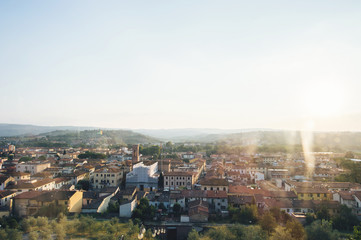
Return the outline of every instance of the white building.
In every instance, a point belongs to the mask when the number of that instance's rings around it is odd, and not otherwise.
[[[32,175],[42,171],[46,169],[47,168],[49,168],[51,164],[48,162],[21,162],[16,165],[16,171],[19,172],[28,172],[32,174]]]
[[[157,188],[158,184],[158,162],[153,163],[153,162],[149,163],[139,162],[133,166],[133,170],[126,175],[126,183],[127,187],[135,186],[141,191],[152,191]]]

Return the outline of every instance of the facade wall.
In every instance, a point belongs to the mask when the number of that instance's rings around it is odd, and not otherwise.
[[[96,189],[98,189],[106,187],[116,187],[120,185],[123,178],[123,171],[121,170],[118,172],[105,172],[107,171],[101,172],[97,172],[93,173],[92,177],[91,177],[93,185]]]
[[[50,163],[44,163],[40,164],[34,163],[19,163],[18,165],[17,163],[16,170],[18,172],[30,172],[32,175],[42,171],[49,167],[50,167]]]
[[[80,213],[82,208],[82,206],[83,192],[79,191],[77,191],[69,200],[68,204],[69,212]]]
[[[128,203],[120,205],[119,208],[119,217],[126,217],[130,218],[134,209],[136,208],[137,204],[137,202],[135,198],[134,200]]]
[[[168,175],[164,177],[164,187],[170,189],[175,189],[184,188],[191,189],[193,184],[193,176],[191,175],[184,176],[179,176],[175,174],[176,175]]]

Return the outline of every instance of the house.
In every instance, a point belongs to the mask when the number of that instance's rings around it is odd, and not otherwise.
[[[332,198],[332,193],[327,190],[326,188],[314,187],[303,188],[301,187],[296,187],[294,190],[294,192],[299,200],[331,200]]]
[[[201,189],[204,190],[209,190],[214,191],[212,190],[224,191],[228,192],[229,183],[228,182],[226,179],[218,178],[212,178],[208,179],[206,178],[201,180],[200,180],[199,184],[201,185]]]
[[[166,172],[164,175],[164,188],[167,189],[171,189],[171,190],[184,188],[191,189],[194,183],[194,173],[192,172]]]
[[[6,173],[6,175],[11,177],[14,178],[15,181],[24,180],[30,180],[30,175],[31,175],[30,173],[20,172],[10,172]]]
[[[16,165],[16,171],[19,172],[28,172],[32,174],[32,175],[42,171],[51,166],[50,162],[31,161],[30,161],[28,162],[21,162]]]
[[[113,194],[108,194],[110,195],[100,196],[99,194],[99,197],[95,199],[92,200],[89,204],[83,205],[81,212],[84,213],[103,213],[107,211],[110,200],[113,196]]]
[[[88,178],[89,174],[88,172],[79,171],[75,171],[72,173],[63,175],[63,177],[69,178],[71,180],[71,184],[75,185],[80,181]]]
[[[17,191],[18,192],[37,191],[54,190],[55,188],[55,180],[53,179],[41,179],[43,180],[17,181],[15,184],[7,186],[7,190]]]
[[[346,207],[353,208],[355,206],[356,202],[354,197],[354,193],[349,191],[341,191],[339,192],[335,192],[333,195],[333,200],[336,201],[341,202],[339,203],[348,206]]]
[[[209,207],[210,213],[216,213],[224,211],[226,211],[228,207],[228,200],[227,193],[226,191],[222,191],[214,190],[216,191],[207,190],[206,193],[206,199],[209,204]]]
[[[119,217],[123,217],[130,218],[134,209],[136,208],[137,204],[137,200],[138,199],[134,198],[133,199],[123,202],[119,205]]]
[[[170,196],[169,192],[149,192],[151,193],[147,194],[147,199],[149,200],[149,204],[157,208],[158,208],[160,204],[163,204],[166,209],[170,209]]]
[[[318,211],[318,209],[324,205],[327,209],[328,210],[330,215],[333,215],[337,213],[340,205],[340,203],[336,201],[329,201],[311,200],[297,200],[293,201],[293,212],[298,213],[313,213]]]
[[[188,209],[189,209],[188,212],[190,222],[208,222],[209,212],[208,206],[208,202],[204,201],[201,198],[200,200],[196,200],[189,202]]]
[[[118,187],[121,183],[123,179],[123,169],[119,168],[111,168],[105,167],[100,169],[93,171],[95,172],[91,174],[91,181],[95,189],[98,189],[108,187]]]
[[[9,176],[4,175],[0,175],[0,190],[4,190],[9,184],[10,182],[14,181],[14,178],[13,178]]]
[[[56,205],[63,205],[67,206],[68,211],[72,213],[80,213],[82,206],[82,199],[83,193],[80,191],[63,191],[57,190],[55,191],[32,191],[24,192],[14,197],[13,207],[15,215],[22,217],[31,216],[36,214],[41,207],[46,206],[52,203]]]
[[[72,181],[68,178],[54,178],[55,184],[55,189],[62,189],[63,186],[68,185],[72,185],[71,182]]]
[[[237,208],[241,208],[247,205],[251,205],[256,203],[255,202],[254,196],[241,196],[232,195],[228,196],[228,202],[230,206]]]
[[[293,203],[291,200],[287,199],[266,199],[264,200],[265,204],[264,209],[279,208],[279,209],[284,211],[290,214],[293,213]]]
[[[15,196],[16,196],[17,193],[13,191],[5,190],[1,190],[0,193],[0,207],[6,206],[10,206],[11,204],[11,199]]]
[[[47,178],[51,178],[53,177],[52,173],[47,172],[43,171],[32,175],[31,176],[30,178],[33,179],[39,180]]]

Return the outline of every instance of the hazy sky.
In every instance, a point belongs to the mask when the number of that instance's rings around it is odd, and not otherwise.
[[[310,121],[316,120],[315,129],[338,130],[361,130],[361,121],[354,121],[361,111],[361,1],[268,1],[198,1],[194,0],[184,1],[25,1],[0,1],[0,122],[45,125],[72,125],[129,128],[169,128],[198,127],[217,128],[301,128]]]

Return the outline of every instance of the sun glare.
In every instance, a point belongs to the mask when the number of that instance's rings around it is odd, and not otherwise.
[[[316,117],[321,117],[332,116],[341,114],[344,103],[344,95],[341,87],[335,84],[331,83],[324,83],[320,84],[315,84],[311,86],[304,90],[302,100],[305,110],[305,114]]]

